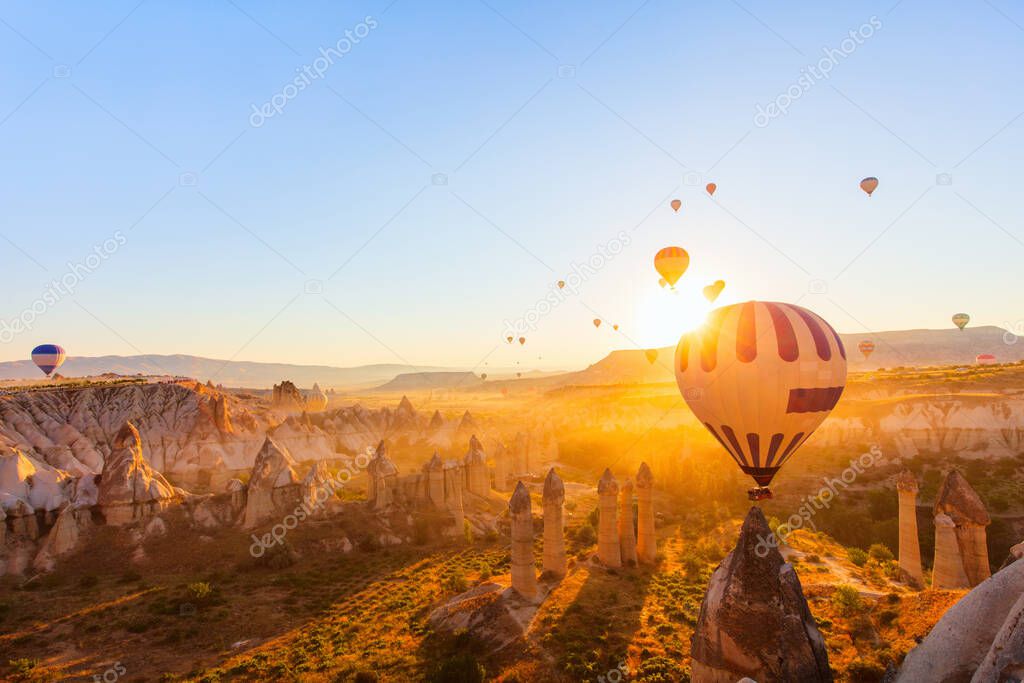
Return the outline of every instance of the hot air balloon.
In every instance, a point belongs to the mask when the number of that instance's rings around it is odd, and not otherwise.
[[[703,295],[709,302],[713,303],[718,297],[724,288],[726,283],[722,280],[716,280],[715,282],[703,288]]]
[[[52,344],[43,344],[34,348],[31,353],[31,358],[40,370],[44,372],[46,376],[50,376],[52,372],[62,365],[66,357],[66,352],[62,347]]]
[[[670,203],[671,207],[674,212],[678,212],[681,207],[681,201],[678,199],[673,199]]]
[[[669,285],[674,287],[675,284],[688,268],[689,262],[689,254],[681,247],[670,246],[662,249],[657,253],[654,259],[654,265],[657,270],[663,277]]]
[[[952,316],[952,322],[962,331],[968,323],[970,319],[969,315],[965,313],[958,313]]]
[[[658,355],[658,349],[648,349],[644,352],[646,357],[650,364],[654,364],[657,359]]]
[[[488,379],[487,378],[487,373],[482,373],[481,375],[481,379],[484,380]]]
[[[752,501],[772,497],[767,487],[776,473],[821,423],[837,403],[845,386],[847,370],[846,352],[837,333],[827,322],[809,310],[791,304],[752,301],[714,309],[702,327],[682,337],[677,347],[674,366],[678,387],[690,409],[738,464],[743,472],[753,477],[759,487],[747,492]]]
[[[565,281],[563,280],[559,280],[557,283],[558,288],[561,289],[565,287]]]
[[[713,196],[718,186],[714,183],[708,183],[706,186],[706,190],[708,194]]]
[[[873,177],[866,177],[860,182],[860,186],[863,191],[870,197],[875,190],[878,186],[879,182],[877,178]]]
[[[668,284],[665,278],[659,278],[659,279],[658,283],[661,288],[664,288]]]
[[[520,378],[522,375],[521,371],[516,373],[517,378]]]
[[[507,387],[502,387],[501,392],[503,396],[507,397],[509,392],[509,391]]]
[[[860,352],[864,355],[865,361],[875,349],[875,345],[872,341],[868,340],[864,340],[859,343],[858,348]]]
[[[510,336],[508,336],[506,337],[507,343],[511,344],[513,341],[514,337]]]
[[[991,365],[996,363],[996,357],[991,354],[980,354],[976,356],[976,362],[980,365]]]
[[[619,325],[617,324],[613,324],[613,330],[616,331],[619,329]]]
[[[599,328],[602,321],[598,318],[596,318],[592,321],[595,328]]]
[[[526,338],[522,336],[518,338],[519,343],[522,345],[524,345],[526,341]]]

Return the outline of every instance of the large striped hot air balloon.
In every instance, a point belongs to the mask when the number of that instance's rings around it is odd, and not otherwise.
[[[957,313],[952,316],[952,322],[962,331],[968,323],[970,319],[969,315],[965,313]]]
[[[688,268],[689,262],[689,256],[685,249],[675,246],[670,246],[662,249],[657,253],[654,259],[654,263],[655,267],[661,276],[666,280],[669,285],[674,287],[675,284]]]
[[[55,370],[62,365],[66,357],[66,351],[61,347],[54,344],[43,344],[34,348],[31,353],[31,358],[38,368],[48,376]]]
[[[990,365],[995,364],[997,359],[994,355],[990,354],[980,354],[976,356],[976,362],[980,365]]]
[[[865,361],[875,349],[875,345],[873,341],[867,340],[863,340],[858,345],[858,350],[864,355]]]
[[[847,367],[845,350],[838,335],[828,323],[809,310],[791,304],[753,301],[719,308],[710,313],[704,326],[680,338],[675,357],[675,374],[680,391],[691,410],[743,470],[755,480],[759,487],[748,491],[752,500],[772,497],[767,487],[777,472],[826,417],[839,400],[845,386]]]

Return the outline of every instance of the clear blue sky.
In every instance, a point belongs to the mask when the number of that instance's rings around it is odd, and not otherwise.
[[[0,359],[20,359],[38,342],[61,342],[72,355],[184,353],[224,358],[344,365],[404,361],[420,364],[580,367],[616,348],[670,344],[704,307],[698,290],[717,277],[729,282],[720,303],[756,298],[801,302],[845,332],[947,326],[952,312],[967,311],[979,325],[1024,320],[1020,158],[1024,149],[1024,9],[1005,0],[859,3],[679,2],[371,2],[367,3],[169,2],[133,0],[98,4],[11,2],[0,7],[0,94],[2,319],[10,322],[43,295],[49,283],[120,231],[125,240],[66,296],[44,304],[31,329],[1,340]],[[523,317],[553,285],[622,230],[631,243],[529,330],[527,347],[501,345],[505,321]],[[765,127],[754,124],[757,106],[765,107],[873,16],[881,25]],[[367,34],[261,126],[252,127],[250,117],[347,31]],[[660,290],[650,259],[669,243],[688,248],[693,262],[677,296]],[[871,174],[882,182],[870,200],[856,186]],[[720,186],[713,202],[702,189],[709,180]],[[673,196],[685,204],[678,216],[667,207]],[[936,184],[939,173],[951,173],[952,185]]]

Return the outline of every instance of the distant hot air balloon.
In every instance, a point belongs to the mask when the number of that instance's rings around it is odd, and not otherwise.
[[[650,364],[654,364],[657,359],[658,355],[658,349],[648,349],[644,352],[646,357]]]
[[[678,212],[681,207],[681,201],[678,199],[673,199],[670,203],[671,207],[674,212]]]
[[[722,280],[716,280],[715,282],[703,288],[703,295],[709,302],[713,303],[721,293],[725,286],[725,282]]]
[[[706,190],[708,194],[713,196],[718,186],[714,183],[708,183],[706,186]]]
[[[506,336],[507,343],[511,344],[513,341],[514,337],[512,336],[508,336],[507,338]]]
[[[521,371],[516,373],[517,378],[520,378],[522,375]]]
[[[659,278],[659,279],[658,283],[661,288],[664,288],[668,284],[665,278]]]
[[[66,352],[62,347],[52,344],[43,344],[34,348],[31,353],[31,358],[40,370],[44,372],[46,376],[50,376],[53,371],[62,365],[66,357]]]
[[[526,338],[522,336],[518,338],[519,343],[522,345],[524,345],[526,341]]]
[[[962,331],[968,323],[970,319],[969,315],[965,313],[958,313],[952,316],[952,322]]]
[[[704,326],[681,337],[675,356],[675,374],[679,389],[693,413],[737,463],[743,472],[753,477],[759,487],[748,491],[751,500],[772,497],[767,487],[776,473],[820,424],[837,403],[845,386],[847,370],[845,351],[839,336],[827,322],[807,309],[790,304],[752,301],[718,308],[711,312]]]
[[[484,380],[488,379],[487,378],[487,373],[482,373],[481,375],[481,379]]]
[[[592,321],[595,328],[599,328],[602,321],[598,318],[596,318]]]
[[[878,186],[879,182],[877,178],[873,177],[867,177],[860,182],[860,186],[863,191],[870,197],[875,190]]]
[[[613,330],[616,331],[619,329],[619,325],[617,324],[613,324]]]
[[[654,259],[654,263],[655,267],[669,285],[674,287],[675,284],[688,268],[689,262],[689,255],[683,248],[674,246],[662,248],[657,254]]]
[[[565,287],[565,281],[563,280],[559,280],[557,283],[558,288],[561,289]]]
[[[872,341],[868,340],[864,340],[859,343],[858,348],[860,352],[864,355],[865,361],[875,349],[875,345]]]
[[[502,387],[501,391],[502,395],[507,397],[509,392],[508,388],[506,387]]]
[[[980,354],[976,356],[976,362],[980,365],[991,365],[996,363],[996,357],[991,354]]]

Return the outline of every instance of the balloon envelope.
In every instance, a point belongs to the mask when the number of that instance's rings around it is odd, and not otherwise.
[[[709,195],[713,195],[717,189],[717,185],[714,183],[709,183],[706,185],[706,189]]]
[[[66,351],[61,347],[54,344],[43,344],[34,348],[31,353],[31,358],[38,368],[48,376],[56,369],[62,365],[66,357]]]
[[[671,206],[674,212],[678,212],[681,207],[681,201],[678,199],[673,199],[670,203]]]
[[[675,246],[670,246],[662,249],[657,253],[654,259],[655,268],[668,284],[673,286],[686,271],[689,264],[689,256],[685,249]]]
[[[682,337],[676,349],[674,369],[678,387],[690,409],[746,474],[751,475],[760,486],[767,486],[780,468],[822,422],[840,398],[846,383],[847,363],[843,344],[831,325],[812,312],[793,304],[752,301],[714,309],[702,327]]]
[[[965,313],[958,313],[952,316],[952,321],[959,329],[963,330],[968,323],[970,319],[969,315]]]
[[[564,288],[565,285],[565,281],[563,280],[559,280],[557,283],[558,288],[560,289]]]
[[[980,354],[976,356],[976,362],[981,365],[990,365],[996,363],[996,357],[991,354]]]
[[[617,331],[619,329],[619,325],[617,324],[613,324],[613,330]]]
[[[599,328],[601,324],[601,320],[597,318],[596,318],[592,321],[595,328]]]
[[[872,341],[868,340],[864,340],[859,343],[858,346],[859,351],[863,354],[865,359],[867,359],[875,349],[875,345]]]
[[[507,338],[506,336],[507,343],[512,343],[514,338],[512,336],[508,336]]]
[[[649,363],[652,364],[657,360],[658,354],[658,349],[647,349],[644,353]]]
[[[703,295],[709,302],[713,303],[718,297],[724,288],[726,283],[722,280],[716,280],[715,282],[703,288]]]
[[[877,178],[873,177],[867,177],[860,182],[860,186],[863,191],[867,193],[869,198],[878,186],[879,182]]]
[[[524,337],[519,337],[519,339],[518,340],[521,345],[524,345],[526,340],[526,338]]]
[[[661,288],[664,288],[668,284],[665,278],[659,278],[659,279],[658,283]]]

